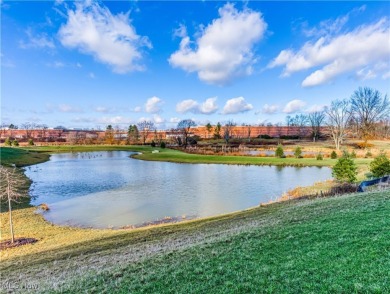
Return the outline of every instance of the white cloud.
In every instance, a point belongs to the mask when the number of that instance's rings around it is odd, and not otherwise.
[[[98,123],[107,124],[130,124],[134,121],[130,118],[119,116],[115,116],[113,117],[103,117],[98,119],[97,121]]]
[[[325,109],[325,105],[319,105],[315,104],[315,105],[310,106],[312,107],[307,108],[305,112],[307,113],[320,112],[324,110]]]
[[[89,78],[94,79],[96,78],[95,74],[92,72],[91,71],[88,75]]]
[[[216,103],[217,97],[207,98],[202,104],[200,104],[196,101],[191,99],[180,101],[176,106],[176,111],[179,113],[184,113],[191,112],[195,114],[211,114],[215,113],[218,109],[218,107]]]
[[[198,104],[195,100],[189,99],[179,102],[176,106],[176,111],[179,113],[184,113],[192,111],[190,112],[192,112],[198,108]]]
[[[97,121],[96,118],[86,117],[76,117],[71,119],[71,122],[80,123],[93,123]]]
[[[24,40],[19,41],[19,47],[23,49],[36,48],[42,49],[43,48],[47,48],[54,49],[55,47],[54,42],[48,37],[46,33],[38,34],[39,35],[34,35],[31,28],[30,28],[26,30],[26,32],[28,39],[27,41],[22,41]]]
[[[138,120],[138,122],[149,121],[147,122],[152,122],[153,120],[151,118],[147,117],[140,117]]]
[[[161,115],[156,114],[154,115],[153,116],[153,120],[155,124],[160,125],[165,123],[165,119],[160,116]]]
[[[181,121],[181,119],[176,117],[171,117],[173,118],[170,118],[169,122],[172,123],[177,123]]]
[[[222,114],[234,114],[239,113],[246,112],[253,109],[253,106],[245,101],[244,97],[236,97],[238,98],[233,98],[227,101],[223,109]]]
[[[340,32],[349,20],[351,16],[355,16],[366,10],[366,4],[361,6],[353,9],[346,14],[338,17],[335,19],[329,19],[321,21],[318,26],[310,28],[308,27],[308,23],[304,22],[302,25],[302,30],[304,35],[308,37],[316,37],[331,34],[335,34]]]
[[[265,104],[262,109],[262,113],[269,114],[273,114],[277,112],[278,112],[279,108],[279,106],[274,104],[273,105]]]
[[[362,81],[376,78],[377,76],[375,72],[371,69],[364,68],[359,70],[356,73],[356,77],[357,79]]]
[[[145,111],[149,113],[157,113],[161,111],[161,108],[163,103],[161,99],[155,96],[149,98],[146,103],[145,106]]]
[[[141,112],[142,111],[142,107],[138,106],[135,107],[135,108],[130,111],[137,112]]]
[[[303,110],[303,106],[304,108],[306,106],[306,102],[303,101],[298,99],[296,99],[287,103],[283,110],[284,113],[288,113],[289,114],[299,112]]]
[[[348,15],[341,16],[334,20],[330,19],[322,21],[320,23],[318,27],[308,28],[306,26],[307,23],[304,24],[303,32],[305,36],[310,37],[316,36],[320,36],[326,34],[338,33],[342,28],[348,21],[349,19],[349,15],[347,14]]]
[[[109,113],[114,111],[114,109],[110,107],[102,106],[98,106],[94,108],[95,111],[101,113]]]
[[[82,109],[76,106],[74,106],[66,104],[60,104],[59,106],[58,104],[58,109],[60,112],[69,113],[75,113],[82,112]]]
[[[216,103],[217,97],[211,97],[213,98],[209,98],[203,103],[199,106],[199,112],[203,114],[210,114],[215,113],[218,109],[218,107]]]
[[[165,126],[165,122],[166,122],[165,118],[162,117],[158,114],[154,114],[152,118],[148,117],[140,117],[138,120],[138,122],[144,122],[142,121],[152,122],[156,125],[161,128]]]
[[[246,8],[242,11],[238,11],[233,4],[228,3],[219,9],[219,17],[206,27],[201,29],[197,34],[201,36],[194,42],[191,41],[182,25],[179,28],[175,33],[182,37],[179,50],[173,53],[169,59],[169,63],[174,67],[178,67],[188,72],[197,72],[199,79],[208,83],[221,85],[229,82],[237,76],[250,75],[254,69],[252,67],[256,60],[254,56],[253,47],[263,36],[267,26],[260,12],[256,12]]]
[[[389,40],[390,28],[389,19],[384,18],[373,24],[360,26],[352,31],[336,36],[325,35],[314,42],[307,42],[296,52],[290,49],[282,50],[278,56],[270,63],[268,67],[284,66],[284,68],[282,76],[288,76],[295,72],[323,66],[321,69],[316,70],[304,79],[302,83],[303,87],[317,86],[328,82],[332,80],[336,77],[344,73],[359,70],[363,67],[377,68],[377,64],[389,64],[390,46]]]
[[[66,64],[61,61],[54,61],[56,62],[52,62],[45,64],[49,67],[56,68],[62,68],[66,66]]]
[[[61,26],[59,33],[59,37],[62,44],[66,47],[79,49],[83,53],[92,55],[97,60],[112,67],[113,71],[117,73],[124,73],[137,70],[143,70],[143,66],[138,63],[142,57],[141,47],[151,48],[151,44],[147,38],[136,34],[135,28],[130,24],[129,13],[121,13],[114,15],[105,7],[101,7],[98,3],[91,1],[85,2],[79,2],[75,4],[75,10],[67,9],[67,23]]]
[[[174,31],[174,36],[176,37],[185,38],[187,35],[187,30],[185,26],[186,25],[180,24],[178,28]]]
[[[385,79],[383,80],[388,79],[390,78],[390,71],[385,72],[382,76],[382,79]]]

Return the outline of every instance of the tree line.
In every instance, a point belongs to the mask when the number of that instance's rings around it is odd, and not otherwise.
[[[284,124],[280,123],[259,124],[268,128],[268,133],[260,136],[266,139],[270,137],[271,128],[276,129],[277,137],[282,138],[304,139],[308,137],[307,129],[311,128],[310,137],[315,142],[322,138],[331,138],[335,145],[335,149],[339,150],[347,137],[363,140],[362,146],[367,146],[369,140],[376,138],[390,138],[390,103],[387,95],[383,96],[379,91],[365,86],[354,91],[350,98],[333,100],[330,104],[322,110],[309,113],[300,113],[293,116],[288,115]],[[117,126],[108,125],[105,130],[104,143],[109,144],[145,144],[151,141],[157,144],[161,144],[163,137],[152,121],[144,120],[128,127],[127,131]],[[197,125],[192,119],[182,119],[176,127],[168,130],[170,143],[174,143],[185,147],[194,140],[190,130]],[[219,122],[213,126],[209,123],[205,125],[206,137],[210,139],[223,139],[226,144],[235,136],[235,128],[238,124],[231,119],[223,124]],[[46,138],[48,131],[47,125],[28,122],[21,125],[20,129],[25,133],[24,136],[31,144],[33,131],[39,133],[39,138]],[[69,136],[68,141],[73,144],[86,144],[103,143],[97,140],[98,136],[89,135],[85,132],[75,130]],[[0,129],[2,138],[7,130],[11,137],[13,130],[17,130],[18,126],[11,124],[7,125],[1,124]],[[239,139],[246,138],[251,141],[253,125],[244,124],[246,134]],[[67,128],[59,126],[54,128],[60,132]],[[287,135],[282,135],[282,128],[287,128]],[[12,144],[16,141],[6,140],[5,144]]]

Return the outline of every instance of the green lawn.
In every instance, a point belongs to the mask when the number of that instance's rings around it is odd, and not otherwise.
[[[277,203],[237,213],[179,224],[132,230],[90,230],[53,226],[45,222],[41,217],[33,216],[32,208],[18,211],[15,215],[17,232],[27,237],[35,237],[40,240],[35,244],[1,252],[1,270],[4,282],[38,284],[42,292],[57,291],[64,293],[246,293],[387,293],[390,289],[390,191],[372,192],[331,198]],[[2,230],[6,218],[3,213]]]
[[[47,153],[31,151],[25,149],[19,148],[4,147],[0,147],[0,160],[2,165],[10,165],[14,164],[18,167],[39,163],[45,161],[49,159],[49,155]]]

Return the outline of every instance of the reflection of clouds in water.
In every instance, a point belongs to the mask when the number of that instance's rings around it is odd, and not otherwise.
[[[281,196],[284,192],[294,187],[309,185],[317,181],[331,178],[330,168],[308,168],[262,166],[249,166],[206,164],[183,164],[142,161],[129,158],[130,152],[112,151],[114,152],[92,152],[89,156],[86,152],[75,159],[70,155],[66,160],[66,154],[56,155],[48,162],[39,165],[40,169],[37,173],[26,170],[26,174],[35,181],[32,194],[38,196],[34,204],[45,202],[50,204],[51,210],[44,215],[47,219],[58,224],[70,223],[88,227],[119,227],[153,221],[169,217],[176,217],[184,215],[195,215],[201,217],[221,214],[248,208]]]

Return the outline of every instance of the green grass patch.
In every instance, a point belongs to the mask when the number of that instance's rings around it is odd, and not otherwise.
[[[85,292],[108,293],[246,293],[250,292],[273,293],[388,293],[390,272],[390,191],[365,193],[332,198],[278,203],[227,215],[179,224],[130,231],[92,230],[52,226],[32,213],[32,209],[18,212],[14,218],[19,220],[15,227],[20,235],[39,238],[37,243],[1,252],[2,261],[0,268],[7,281],[16,283],[19,279],[40,285],[42,291],[49,292],[76,293]]]
[[[15,166],[20,167],[40,163],[48,160],[50,155],[46,153],[23,149],[22,148],[0,147],[0,160],[2,165],[10,165],[14,164]]]
[[[390,275],[390,221],[388,217],[390,213],[390,192],[375,194],[312,202],[289,208],[289,215],[280,215],[281,223],[275,226],[267,225],[245,230],[225,239],[203,244],[183,251],[177,251],[164,255],[159,255],[141,262],[131,263],[115,270],[104,272],[97,276],[91,276],[74,280],[63,293],[71,293],[88,290],[103,291],[107,293],[246,293],[260,292],[265,293],[388,293],[390,289],[389,279]]]

